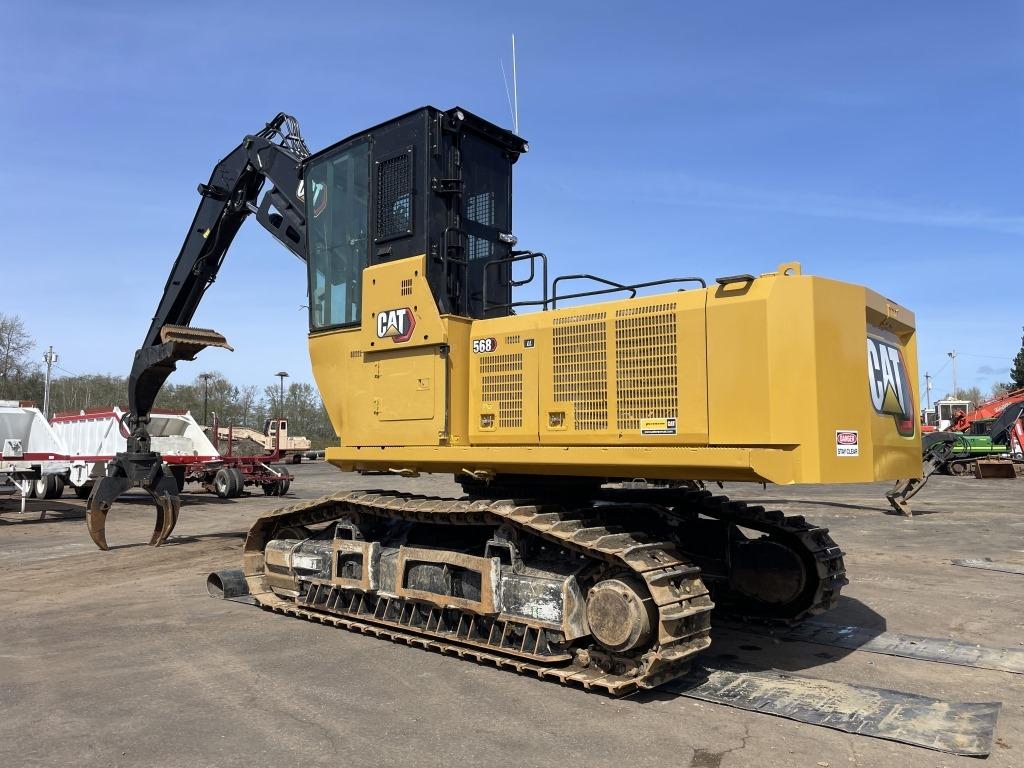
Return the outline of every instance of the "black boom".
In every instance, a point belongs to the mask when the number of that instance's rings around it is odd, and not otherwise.
[[[147,426],[156,395],[179,361],[194,359],[197,353],[208,346],[229,347],[224,337],[213,331],[188,327],[206,290],[214,282],[228,250],[243,222],[250,214],[294,254],[305,261],[305,214],[301,197],[302,161],[310,155],[295,119],[281,112],[257,134],[246,136],[237,148],[218,163],[206,184],[198,185],[201,201],[167,281],[156,312],[142,344],[135,355],[128,383],[129,410],[121,427],[127,437],[127,451],[116,455],[107,465],[106,476],[96,481],[89,499],[87,517],[89,532],[99,547],[106,550],[105,517],[113,501],[129,487],[142,487],[152,495],[158,510],[158,523],[150,544],[159,545],[170,535],[177,517],[177,483],[163,471],[162,457],[152,450]],[[273,186],[261,199],[260,194],[268,178]]]

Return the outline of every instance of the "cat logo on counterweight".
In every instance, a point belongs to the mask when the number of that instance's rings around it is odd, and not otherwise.
[[[867,337],[868,377],[869,391],[873,407],[876,413],[883,415],[891,415],[901,436],[909,437],[915,434],[913,403],[913,396],[902,351],[897,347],[875,338]]]

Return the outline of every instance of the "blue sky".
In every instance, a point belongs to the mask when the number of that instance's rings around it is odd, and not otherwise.
[[[959,349],[959,385],[987,387],[1002,378],[1021,341],[1021,252],[1024,245],[1024,3],[909,2],[559,3],[473,4],[436,2],[263,4],[259,3],[18,3],[3,0],[0,51],[5,157],[1,166],[0,311],[22,315],[40,345],[53,343],[67,372],[127,372],[198,202],[195,190],[219,158],[281,109],[296,115],[313,150],[418,105],[463,106],[504,125],[511,124],[498,57],[508,62],[509,32],[518,36],[521,131],[532,148],[516,167],[514,228],[522,246],[548,252],[556,273],[588,271],[623,279],[767,272],[783,261],[801,260],[805,271],[869,285],[917,312],[921,370],[936,372],[934,395],[951,388],[947,351]],[[219,369],[239,383],[269,384],[280,368],[309,381],[303,266],[250,220],[193,322],[223,331],[238,351],[207,350],[196,363],[183,364],[175,380],[189,380],[202,369]]]

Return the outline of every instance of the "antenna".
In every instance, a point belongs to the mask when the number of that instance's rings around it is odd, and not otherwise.
[[[499,63],[501,70],[508,103],[511,116],[513,120],[513,131],[517,136],[519,132],[518,105],[517,80],[517,66],[515,44],[515,36],[513,33],[512,38],[512,90],[510,94],[508,79],[504,65],[503,60],[499,55]]]
[[[501,57],[499,55],[499,64],[502,72],[504,85],[511,117],[515,120],[515,112],[513,107],[512,100],[508,85],[508,80]]]
[[[512,37],[512,53],[513,83],[513,108],[514,134],[519,135],[518,101],[517,86],[516,59],[515,36],[513,32]]]

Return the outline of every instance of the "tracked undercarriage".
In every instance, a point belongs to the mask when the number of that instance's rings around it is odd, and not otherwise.
[[[565,493],[545,495],[546,503],[517,499],[441,499],[384,491],[344,493],[298,504],[259,519],[250,530],[245,545],[244,570],[251,594],[268,609],[616,695],[657,686],[686,672],[692,659],[710,644],[710,613],[793,622],[831,608],[846,580],[841,552],[822,527],[693,488],[597,488],[586,503],[570,502]]]

